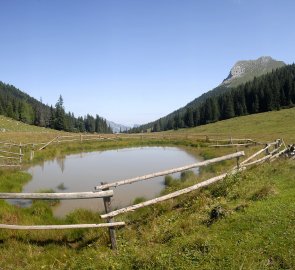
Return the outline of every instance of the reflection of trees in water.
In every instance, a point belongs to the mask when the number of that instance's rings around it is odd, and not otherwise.
[[[57,158],[56,159],[57,163],[59,166],[62,172],[63,173],[65,169],[65,158],[63,157],[59,157]]]

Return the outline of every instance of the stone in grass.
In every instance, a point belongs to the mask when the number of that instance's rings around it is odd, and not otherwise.
[[[226,211],[223,207],[219,205],[219,206],[214,207],[211,211],[210,214],[210,220],[213,221],[217,220],[224,217],[226,215]]]

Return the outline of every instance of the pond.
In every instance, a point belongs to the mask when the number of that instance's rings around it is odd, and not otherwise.
[[[139,148],[129,148],[77,154],[69,155],[62,159],[58,158],[30,168],[27,170],[32,176],[32,180],[24,186],[23,192],[36,192],[42,190],[51,189],[57,192],[68,192],[91,191],[102,182],[108,183],[120,180],[174,168],[194,163],[198,161],[196,157],[180,148],[174,147],[141,147]],[[142,197],[148,199],[156,197],[164,187],[164,177],[159,177],[154,179],[138,182],[131,185],[120,186],[114,189],[114,195],[112,199],[112,207],[117,208],[126,206],[132,204],[135,198]],[[61,217],[78,208],[84,208],[95,211],[103,211],[103,199],[87,199],[85,200],[69,200],[61,201],[54,209],[55,216]],[[17,201],[16,203],[25,206],[31,205],[29,201]],[[193,171],[198,174],[198,168]]]

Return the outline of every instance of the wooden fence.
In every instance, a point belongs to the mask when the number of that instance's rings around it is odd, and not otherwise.
[[[56,143],[74,142],[97,141],[102,141],[115,140],[119,137],[116,135],[115,134],[106,136],[98,134],[79,134],[77,135],[60,135],[58,136],[46,143],[42,143],[41,145],[43,145],[38,149],[39,151],[44,149],[51,144]]]
[[[110,199],[113,195],[113,190],[105,190],[107,191],[93,192],[86,192],[64,193],[0,193],[0,199],[26,199],[33,200],[31,199],[46,200],[57,200],[80,199],[103,198],[104,204],[108,206],[105,208],[107,213],[111,210],[110,203]],[[109,229],[110,238],[112,249],[117,249],[116,239],[115,232],[115,227],[119,226],[123,226],[126,224],[123,222],[106,222],[108,223],[94,224],[80,224],[58,225],[20,225],[0,224],[0,229],[28,230],[40,230],[63,229],[90,228],[95,228],[108,227]]]
[[[167,142],[175,140],[184,139],[195,140],[200,142],[213,143],[208,147],[234,147],[260,145],[265,143],[258,142],[251,139],[239,139],[230,137],[226,139],[221,139],[212,134],[208,135],[198,134],[166,134],[160,135],[152,133],[141,133],[137,134],[81,134],[59,135],[46,142],[22,143],[18,143],[8,140],[0,142],[0,167],[20,167],[22,163],[24,154],[28,152],[30,156],[29,159],[33,161],[36,151],[41,151],[51,145],[56,144],[74,142],[101,141],[114,141],[122,139],[139,139],[143,140],[145,139],[166,140]],[[6,151],[5,155],[2,154]],[[3,161],[7,161],[4,164]]]
[[[212,159],[206,161],[195,163],[190,165],[152,174],[116,182],[109,184],[103,183],[99,186],[95,187],[95,191],[91,192],[62,193],[0,193],[0,199],[27,199],[56,200],[79,199],[100,198],[104,199],[105,215],[100,216],[107,219],[107,223],[97,224],[81,224],[59,225],[30,225],[0,224],[0,229],[29,230],[67,229],[80,228],[91,228],[108,227],[109,229],[110,238],[112,249],[117,249],[115,230],[115,226],[122,226],[126,224],[123,222],[115,222],[113,218],[115,215],[109,213],[113,213],[111,207],[111,198],[113,195],[113,190],[108,189],[111,187],[117,186],[125,184],[130,184],[139,181],[150,179],[159,176],[187,170],[187,169],[204,166],[222,161],[240,157],[244,155],[243,151],[221,157]],[[163,201],[162,197],[155,199],[158,202]],[[179,195],[187,192],[180,192]],[[171,193],[169,198],[172,196]]]
[[[10,151],[11,147],[7,149],[8,148],[0,148],[0,159],[2,162],[0,163],[0,167],[20,167],[21,162],[22,164],[22,159],[24,155],[23,153],[21,144],[17,145],[17,147],[18,148],[19,148],[18,152],[13,152],[17,150],[11,150]],[[6,163],[1,163],[4,161]]]
[[[228,139],[208,139],[209,142],[216,143],[208,146],[211,147],[235,147],[244,146],[246,147],[251,146],[262,145],[267,143],[259,142],[255,141],[251,139],[241,139],[231,138],[231,137]]]
[[[75,135],[59,135],[47,142],[31,143],[17,143],[9,140],[0,142],[0,161],[3,160],[7,161],[8,159],[15,162],[8,162],[4,163],[4,164],[0,162],[0,167],[19,167],[21,166],[25,150],[30,152],[30,160],[34,160],[33,159],[35,155],[35,151],[40,151],[44,149],[50,145],[55,143],[59,144],[60,143],[65,143],[79,141],[79,142],[92,141],[102,141],[117,140],[118,138],[117,134],[108,135],[108,136],[99,134],[79,134]]]
[[[70,199],[103,198],[105,209],[105,214],[100,215],[102,219],[107,219],[107,223],[97,224],[81,224],[59,225],[34,225],[30,226],[24,225],[20,225],[0,224],[0,228],[5,229],[12,229],[23,230],[30,229],[34,230],[38,229],[60,229],[83,228],[91,228],[108,227],[110,236],[112,249],[117,249],[115,230],[115,226],[124,226],[125,222],[115,222],[114,217],[120,214],[132,211],[147,206],[159,203],[199,189],[205,187],[222,180],[228,176],[246,169],[246,168],[255,164],[259,164],[267,161],[272,162],[287,151],[288,149],[282,140],[279,139],[274,142],[268,144],[263,148],[241,162],[239,162],[240,157],[245,155],[244,151],[239,152],[208,160],[181,167],[128,179],[116,181],[108,184],[104,183],[95,187],[93,192],[59,193],[0,193],[0,199],[42,199],[50,200],[59,199],[63,200]],[[151,179],[157,177],[187,170],[192,168],[204,166],[226,160],[234,159],[235,157],[237,160],[237,165],[230,170],[230,171],[206,180],[191,186],[166,195],[137,204],[126,207],[113,211],[111,209],[111,198],[113,195],[113,191],[108,189],[111,187],[117,187],[121,185],[131,184],[140,181]],[[259,156],[264,155],[263,158]]]
[[[227,159],[233,158],[237,158],[237,165],[228,172],[214,177],[201,182],[194,185],[160,197],[153,199],[137,204],[122,208],[108,213],[101,215],[102,218],[112,218],[120,214],[128,212],[133,211],[140,208],[151,205],[156,204],[163,201],[168,200],[210,185],[216,182],[223,180],[226,176],[231,175],[244,170],[251,165],[260,164],[267,161],[272,162],[280,156],[284,154],[288,150],[284,144],[283,140],[279,139],[274,142],[268,144],[263,148],[240,163],[239,160],[240,157],[244,156],[244,152],[239,152],[234,154],[228,155]],[[116,182],[109,184],[96,187],[97,191],[105,187],[114,187],[125,184],[130,184],[139,181],[149,179],[153,175],[164,175],[165,172],[157,173]],[[224,160],[225,156],[215,159],[220,161]],[[208,160],[208,164],[211,164],[212,160]],[[166,171],[168,175],[172,170]],[[258,157],[262,154],[264,154],[264,157]],[[176,172],[177,170],[173,171]]]

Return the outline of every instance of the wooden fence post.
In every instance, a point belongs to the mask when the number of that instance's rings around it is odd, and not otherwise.
[[[270,154],[269,149],[270,148],[268,148],[264,151],[266,151],[266,156]],[[268,144],[267,143],[265,147],[268,147]]]
[[[82,138],[83,140],[82,135],[82,134],[80,134],[80,142],[82,142]]]
[[[30,158],[30,160],[33,160],[34,158],[34,154],[35,146],[33,142],[32,146]]]
[[[19,162],[22,163],[22,145],[20,141],[19,150]]]
[[[109,232],[111,244],[111,248],[114,250],[117,250],[116,234],[115,229],[114,227],[109,227]],[[109,197],[104,197],[103,200],[106,214],[112,211],[111,206],[111,198]],[[107,218],[107,222],[110,223],[114,222],[114,218],[110,217],[112,218]],[[101,191],[106,191],[110,189],[108,188],[106,188]],[[107,183],[101,182],[101,183],[102,185]]]

